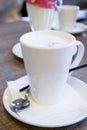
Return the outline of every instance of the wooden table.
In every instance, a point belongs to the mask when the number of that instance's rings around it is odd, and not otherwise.
[[[9,80],[14,80],[20,77],[25,75],[26,74],[23,61],[13,55],[12,51],[12,47],[19,41],[19,37],[23,34],[31,30],[30,29],[28,22],[18,21],[20,22],[8,23],[9,24],[4,23],[0,24],[0,130],[41,130],[52,130],[49,128],[42,128],[29,125],[23,123],[17,120],[10,115],[8,114],[3,105],[2,98],[4,91],[5,90],[7,86],[6,81]],[[61,128],[53,128],[56,130],[87,130],[87,118],[82,121],[71,126],[69,126]],[[85,47],[85,52],[84,57],[81,63],[82,64],[87,63],[87,32],[84,32],[84,33],[76,35],[75,35],[78,40],[82,41]],[[85,82],[87,83],[87,68],[83,68],[83,69],[75,71],[73,74],[75,76],[79,78]]]

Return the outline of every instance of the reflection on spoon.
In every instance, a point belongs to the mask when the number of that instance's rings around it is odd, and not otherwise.
[[[10,106],[11,110],[15,112],[16,111],[22,110],[28,107],[30,104],[29,100],[23,99],[24,98],[20,98],[18,99],[17,99],[11,102]]]
[[[28,90],[27,88],[26,93],[24,98],[20,98],[15,100],[11,102],[10,107],[11,110],[16,113],[21,110],[23,110],[28,107],[30,106],[30,101],[28,100],[29,92],[29,88]]]

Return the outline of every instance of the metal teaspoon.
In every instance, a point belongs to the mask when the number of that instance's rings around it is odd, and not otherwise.
[[[28,100],[29,92],[29,88],[28,90],[27,88],[26,93],[24,98],[20,98],[15,100],[11,102],[10,107],[10,108],[12,111],[17,113],[18,111],[23,110],[28,107],[30,106],[30,101]]]

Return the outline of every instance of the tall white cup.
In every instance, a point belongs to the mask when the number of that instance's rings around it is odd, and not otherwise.
[[[49,30],[50,31],[37,31],[24,34],[20,39],[23,55],[26,71],[30,81],[30,89],[32,98],[38,103],[47,105],[56,104],[62,99],[63,95],[66,91],[65,90],[67,86],[67,80],[69,73],[69,69],[78,65],[80,62],[83,56],[84,51],[84,47],[82,43],[80,41],[76,41],[75,37],[72,35],[65,32]],[[76,56],[72,63],[72,58],[75,54],[76,52]]]
[[[63,6],[59,6],[58,9],[58,16],[59,22],[60,30],[69,31],[70,31],[75,28],[76,24],[76,20],[78,12],[80,8],[79,6],[71,5],[61,5]]]
[[[27,3],[26,6],[28,15],[30,18],[31,23],[31,27],[32,31],[39,30],[50,29],[52,25],[54,16],[55,10],[54,8],[44,8],[31,4]]]

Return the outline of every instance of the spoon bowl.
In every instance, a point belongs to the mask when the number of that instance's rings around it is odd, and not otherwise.
[[[18,99],[17,99],[11,102],[10,107],[12,111],[16,112],[24,109],[30,106],[30,101],[26,99],[20,98]]]
[[[28,100],[29,92],[30,89],[27,89],[25,95],[25,97],[23,98],[19,98],[11,102],[10,107],[11,110],[15,112],[22,110],[30,106],[30,101]]]

